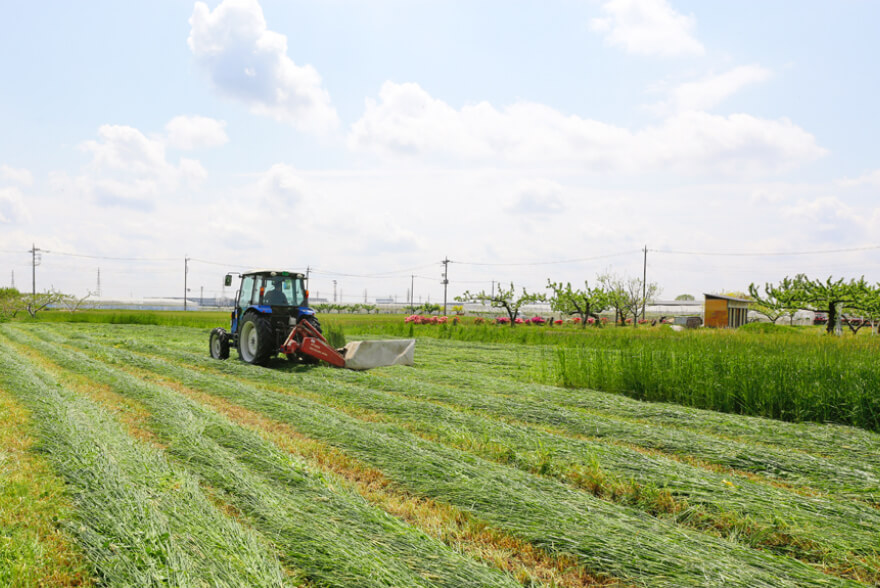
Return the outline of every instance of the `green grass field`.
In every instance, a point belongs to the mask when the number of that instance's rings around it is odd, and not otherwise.
[[[212,360],[207,353],[207,331],[226,322],[226,313],[152,313],[126,322],[120,313],[83,313],[80,322],[24,321],[0,325],[0,410],[17,428],[0,438],[0,470],[34,472],[0,488],[0,521],[16,521],[0,538],[0,578],[9,585],[223,586],[856,586],[880,583],[880,434],[861,428],[735,415],[556,384],[559,354],[648,344],[680,354],[717,345],[728,351],[745,339],[780,363],[772,349],[788,344],[814,350],[813,334],[687,334],[617,329],[599,333],[526,333],[540,341],[502,340],[525,336],[487,327],[483,333],[417,332],[416,365],[356,372],[275,360],[267,368]],[[352,339],[407,334],[400,317],[322,316]],[[861,354],[874,343],[860,338],[844,342]],[[47,495],[39,512],[14,506]],[[551,336],[567,342],[549,347]]]

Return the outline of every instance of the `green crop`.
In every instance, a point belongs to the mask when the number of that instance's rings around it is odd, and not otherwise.
[[[449,445],[421,438],[395,422],[362,421],[325,404],[175,365],[186,358],[170,362],[164,375],[293,426],[303,434],[325,441],[379,470],[406,489],[455,506],[492,525],[523,538],[554,554],[574,556],[590,569],[648,585],[801,586],[846,584],[787,557],[777,556],[689,530],[577,490],[557,480],[484,459]],[[118,375],[105,379],[102,374],[114,373],[108,362],[148,368],[148,362],[140,362],[134,357],[124,358],[78,341],[97,360],[97,364],[74,351],[56,350],[53,355],[69,369],[78,369],[109,384],[120,381]],[[217,363],[218,370],[251,373],[255,378],[266,370],[233,362]],[[317,379],[321,373],[335,380],[341,372],[318,367],[314,372]],[[307,370],[290,373],[294,380]],[[57,346],[41,347],[48,353]]]

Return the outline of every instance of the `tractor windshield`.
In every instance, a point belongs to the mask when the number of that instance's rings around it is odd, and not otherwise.
[[[301,277],[297,276],[287,276],[278,275],[274,276],[259,276],[257,279],[257,286],[260,297],[260,304],[275,306],[301,306],[305,301],[305,294],[303,281]]]

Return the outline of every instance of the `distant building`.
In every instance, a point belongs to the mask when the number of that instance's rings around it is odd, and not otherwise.
[[[747,317],[750,300],[714,294],[704,294],[705,298],[704,308],[705,326],[719,328],[737,328],[747,323],[748,319]]]

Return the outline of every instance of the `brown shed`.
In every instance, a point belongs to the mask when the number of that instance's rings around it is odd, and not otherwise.
[[[714,294],[704,294],[705,298],[705,318],[704,322],[707,327],[726,328],[736,328],[746,324],[747,320],[748,307],[750,303],[750,300]]]

